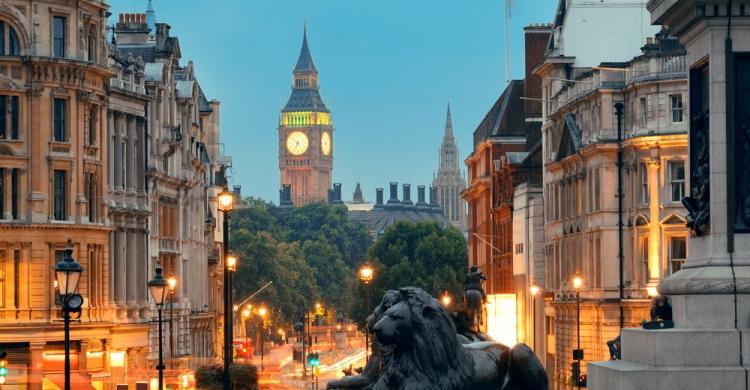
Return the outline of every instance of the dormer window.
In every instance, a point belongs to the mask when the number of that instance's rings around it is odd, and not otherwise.
[[[0,55],[15,56],[20,56],[20,44],[18,36],[15,30],[7,23],[0,21]]]

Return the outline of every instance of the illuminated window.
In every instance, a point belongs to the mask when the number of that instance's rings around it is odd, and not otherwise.
[[[687,237],[670,237],[669,254],[669,271],[671,275],[681,269],[687,257]]]
[[[684,162],[680,161],[675,162],[670,162],[669,165],[670,185],[671,193],[671,202],[680,202],[684,196],[685,192],[685,173]]]
[[[672,123],[683,123],[683,104],[682,95],[677,94],[675,95],[670,95],[671,119]]]

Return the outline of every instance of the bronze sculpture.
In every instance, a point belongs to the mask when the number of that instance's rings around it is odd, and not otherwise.
[[[389,291],[368,321],[376,321],[372,329],[375,335],[373,339],[373,356],[362,374],[329,383],[328,389],[419,390],[478,390],[489,389],[512,390],[548,390],[547,377],[539,361],[529,347],[524,344],[519,344],[512,348],[492,341],[471,341],[486,336],[476,333],[459,335],[453,318],[439,302],[421,289],[414,287],[404,287],[397,292]]]

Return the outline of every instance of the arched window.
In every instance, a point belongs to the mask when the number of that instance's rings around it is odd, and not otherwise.
[[[0,55],[16,56],[20,55],[20,45],[18,36],[15,30],[7,23],[0,21]]]

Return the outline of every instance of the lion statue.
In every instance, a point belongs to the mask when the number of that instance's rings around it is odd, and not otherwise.
[[[457,334],[455,325],[447,310],[433,297],[417,287],[406,287],[399,290],[397,301],[383,313],[373,328],[376,338],[380,344],[383,364],[382,372],[372,388],[376,390],[521,390],[548,390],[547,377],[540,363],[528,346],[520,344],[512,349],[499,343],[486,341],[462,344]]]
[[[338,380],[332,381],[327,384],[327,389],[353,389],[360,390],[371,389],[374,384],[382,374],[383,361],[383,357],[381,353],[381,346],[376,336],[373,332],[373,327],[382,317],[386,311],[398,301],[399,297],[399,292],[394,290],[387,290],[381,302],[369,316],[366,321],[366,325],[371,335],[371,348],[372,354],[361,374],[346,376]]]

